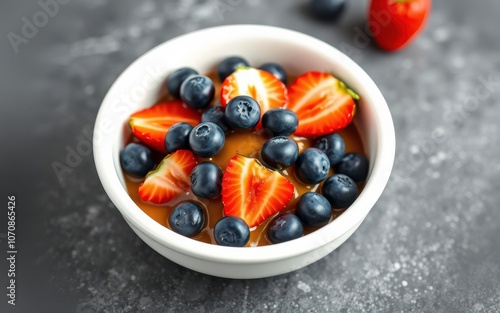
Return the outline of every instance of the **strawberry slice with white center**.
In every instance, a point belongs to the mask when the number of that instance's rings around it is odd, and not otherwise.
[[[223,177],[222,188],[222,201],[224,205],[224,216],[236,216],[242,218],[248,225],[251,228],[258,225],[268,218],[286,207],[290,201],[294,193],[294,185],[278,172],[270,170],[261,164],[255,159],[246,157],[239,155],[235,155],[229,162]]]
[[[269,109],[276,108],[285,106],[288,100],[287,88],[282,82],[271,73],[261,70],[253,68],[241,67],[234,72],[225,79],[222,85],[220,96],[220,100],[223,107],[225,107],[230,100],[237,96],[249,96],[256,100],[260,107],[261,111],[261,118]],[[260,120],[256,127],[258,129],[262,128]]]
[[[179,100],[174,100],[168,102],[157,104],[149,108],[144,109],[131,115],[129,120],[129,124],[135,137],[137,138],[150,147],[160,152],[166,153],[165,142],[165,137],[168,130],[171,126],[179,122],[184,122],[189,124],[194,127],[201,122],[201,114],[196,110],[188,107]]]
[[[289,88],[289,101],[285,108],[292,110],[297,114],[299,122],[298,127],[294,134],[299,136],[312,137],[328,134],[344,128],[352,121],[356,107],[355,99],[359,101],[359,96],[353,91],[347,87],[344,83],[328,73],[313,71],[299,76]]]
[[[139,195],[142,201],[159,205],[167,203],[181,194],[190,190],[190,175],[193,169],[197,164],[196,158],[192,152],[188,150],[179,150],[166,156],[154,170],[148,173],[144,181],[139,187]]]

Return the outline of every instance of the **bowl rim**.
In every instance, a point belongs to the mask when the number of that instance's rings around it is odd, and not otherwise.
[[[393,121],[385,99],[376,85],[364,70],[346,55],[334,47],[314,37],[295,31],[279,27],[259,25],[225,25],[198,30],[176,37],[158,45],[138,58],[124,70],[111,86],[101,104],[95,123],[93,145],[94,159],[99,178],[108,196],[126,220],[150,238],[163,246],[189,256],[221,263],[249,264],[268,262],[295,257],[318,249],[339,237],[362,221],[374,205],[382,193],[389,179],[395,156],[395,135]],[[107,116],[104,111],[112,102],[112,96],[122,82],[127,81],[133,69],[158,51],[166,49],[170,46],[193,40],[198,36],[214,36],[222,32],[256,32],[266,38],[283,38],[306,45],[311,49],[329,53],[332,59],[336,59],[346,64],[355,79],[362,82],[364,96],[369,95],[370,102],[378,104],[373,107],[375,128],[379,131],[376,135],[377,144],[375,161],[369,178],[366,183],[363,191],[351,207],[333,221],[312,233],[298,239],[275,245],[239,248],[214,245],[187,238],[172,231],[153,220],[134,203],[121,183],[116,171],[113,151],[115,136],[122,133],[119,129],[96,138],[95,134],[102,122]]]

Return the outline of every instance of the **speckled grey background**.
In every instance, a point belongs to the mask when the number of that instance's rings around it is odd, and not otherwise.
[[[384,53],[359,37],[365,26],[366,1],[350,1],[346,13],[338,24],[318,23],[303,13],[303,1],[225,0],[197,1],[70,0],[26,43],[15,53],[7,36],[10,32],[21,34],[24,16],[31,19],[41,8],[37,1],[5,0],[0,4],[1,56],[1,184],[2,197],[12,194],[17,196],[17,307],[6,306],[7,296],[0,296],[0,312],[412,312],[500,312],[500,127],[500,71],[499,2],[495,1],[437,0],[426,32],[408,49],[399,53]],[[228,280],[199,274],[166,260],[147,246],[131,231],[105,194],[97,177],[87,139],[102,99],[114,80],[127,65],[152,47],[175,36],[204,27],[235,23],[252,23],[282,26],[310,34],[344,50],[371,75],[384,94],[394,117],[397,139],[397,160],[389,186],[361,227],[344,245],[320,261],[296,272],[272,278],[253,280]],[[72,160],[76,166],[59,181],[51,166],[52,162],[66,162],[67,148],[84,150],[83,158]],[[6,249],[5,228],[7,216],[0,211],[0,236],[2,251]],[[3,256],[0,261],[0,288],[6,288],[7,263]]]

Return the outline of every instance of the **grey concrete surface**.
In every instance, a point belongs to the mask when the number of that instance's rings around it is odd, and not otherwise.
[[[500,312],[500,127],[500,72],[499,1],[494,1],[436,0],[426,32],[409,48],[399,53],[383,53],[371,42],[361,45],[358,35],[365,27],[366,1],[349,1],[345,14],[338,23],[319,23],[303,12],[304,1],[224,0],[141,1],[75,0],[59,5],[58,10],[37,28],[38,32],[15,47],[10,42],[8,33],[22,34],[23,16],[31,20],[42,8],[38,2],[6,0],[0,5],[2,100],[0,107],[2,160],[0,166],[2,195],[16,195],[17,223],[16,306],[7,305],[7,296],[1,296],[0,312],[447,312]],[[105,194],[98,179],[90,151],[75,161],[75,166],[59,180],[52,167],[53,162],[64,163],[69,149],[84,149],[101,101],[115,78],[136,58],[159,43],[190,31],[210,26],[237,23],[251,23],[281,26],[307,33],[344,50],[371,75],[386,97],[394,119],[397,138],[397,157],[394,171],[386,191],[358,231],[341,247],[320,261],[290,274],[258,280],[228,280],[199,274],[167,260],[148,247],[133,233]],[[0,211],[0,237],[2,250],[6,249],[6,208]],[[0,261],[0,288],[6,288],[8,264],[3,256]]]

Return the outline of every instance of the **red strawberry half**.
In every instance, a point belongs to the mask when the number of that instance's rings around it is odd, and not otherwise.
[[[249,158],[239,155],[235,155],[229,162],[223,177],[222,188],[222,201],[224,205],[224,212],[225,216],[236,216],[242,218],[248,225],[251,228],[258,225],[268,218],[286,207],[294,193],[294,185],[284,177],[278,171],[272,171],[262,165],[254,158]]]
[[[359,96],[342,82],[330,74],[321,72],[312,71],[299,76],[289,88],[289,101],[286,107],[296,113],[298,117],[299,123],[298,127],[294,134],[300,136],[313,137],[328,134],[344,128],[352,121],[354,114],[356,105],[354,99],[358,100]]]
[[[166,156],[154,170],[148,173],[144,181],[139,187],[139,195],[141,199],[146,202],[150,202],[156,204],[164,204],[170,201],[186,191],[189,191],[190,185],[190,175],[197,162],[193,153],[188,150],[179,150]]]
[[[201,114],[195,110],[188,107],[178,100],[157,104],[149,108],[136,112],[130,116],[129,124],[136,138],[137,138],[152,148],[160,152],[166,153],[165,144],[164,142],[166,134],[169,128],[176,123],[181,122],[185,122],[194,127],[201,122]]]
[[[222,106],[225,107],[230,100],[237,96],[243,95],[251,97],[257,101],[261,109],[261,118],[265,112],[273,108],[283,107],[288,102],[287,88],[280,80],[273,75],[265,71],[253,68],[248,68],[242,67],[235,71],[224,80],[220,94],[220,98]],[[261,123],[259,120],[259,124],[255,127],[261,128]]]

